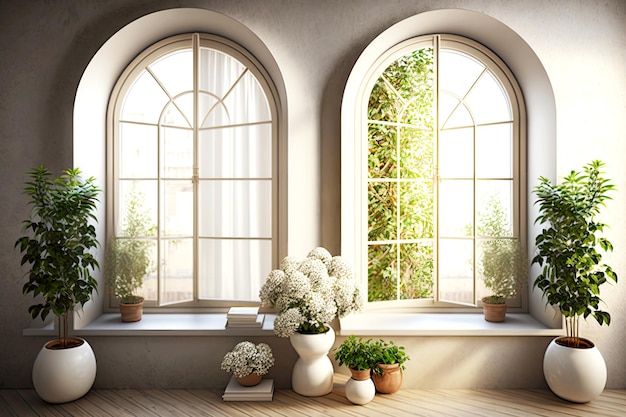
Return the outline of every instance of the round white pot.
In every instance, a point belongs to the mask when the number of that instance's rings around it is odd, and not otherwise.
[[[322,396],[331,392],[333,387],[334,368],[328,354],[335,340],[335,334],[332,328],[328,325],[329,331],[325,333],[315,334],[304,334],[296,333],[290,336],[290,342],[299,356],[294,366],[292,373],[292,389],[297,393],[304,396]]]
[[[58,340],[50,341],[45,344],[40,351],[33,366],[32,379],[35,390],[42,400],[51,403],[63,403],[73,401],[85,395],[91,388],[95,380],[96,372],[96,359],[92,347],[82,338],[69,338],[80,345],[64,349],[51,349]]]
[[[346,398],[354,404],[361,405],[369,403],[375,396],[376,391],[374,383],[370,377],[370,370],[362,371],[356,371],[351,368],[352,377],[345,383],[345,390]]]
[[[549,345],[544,355],[543,368],[545,379],[553,393],[566,400],[578,403],[586,403],[598,397],[605,388],[607,377],[607,371],[606,364],[600,352],[590,340],[580,338],[585,347],[570,347],[561,345],[557,342],[567,338],[561,337],[553,340]]]

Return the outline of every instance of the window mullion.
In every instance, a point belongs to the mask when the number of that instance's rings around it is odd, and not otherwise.
[[[197,301],[199,298],[199,207],[199,157],[198,152],[199,130],[198,123],[200,119],[199,110],[199,91],[200,61],[199,57],[200,53],[200,42],[199,35],[195,33],[192,40],[193,58],[193,123],[192,127],[193,133],[193,166],[192,171],[193,219],[192,258],[193,262],[192,272],[193,276],[193,300]]]
[[[439,187],[441,180],[439,173],[439,128],[440,124],[438,102],[439,104],[439,62],[440,36],[436,35],[433,38],[433,63],[434,69],[433,74],[434,78],[433,83],[434,92],[433,96],[434,100],[433,107],[435,115],[434,119],[433,136],[433,158],[434,162],[433,185],[433,203],[434,207],[433,212],[434,219],[433,238],[433,270],[434,276],[433,301],[436,303],[440,301],[439,264]]]

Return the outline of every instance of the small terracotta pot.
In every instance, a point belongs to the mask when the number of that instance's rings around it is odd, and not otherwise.
[[[239,384],[245,387],[249,387],[257,385],[261,382],[262,378],[262,376],[254,372],[244,377],[237,377],[237,380]]]
[[[403,380],[402,370],[399,364],[379,364],[376,366],[382,370],[381,375],[375,372],[371,375],[377,392],[384,394],[389,394],[397,392],[401,387]]]
[[[141,320],[142,318],[144,300],[142,298],[142,301],[138,303],[134,304],[126,304],[120,303],[119,306],[121,317],[121,322],[136,322]]]
[[[483,302],[483,311],[485,320],[489,322],[501,322],[505,321],[506,312],[507,308],[506,304],[491,304]]]
[[[350,368],[349,368],[351,372],[352,376],[352,379],[359,381],[370,379],[371,375],[371,370],[357,370]]]

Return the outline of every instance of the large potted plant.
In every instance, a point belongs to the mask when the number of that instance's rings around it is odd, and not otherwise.
[[[534,286],[542,290],[548,304],[557,307],[565,319],[566,336],[557,338],[551,342],[545,353],[543,367],[547,383],[556,395],[574,402],[587,402],[599,396],[606,383],[606,365],[602,356],[591,340],[579,336],[579,319],[591,316],[601,325],[610,325],[610,314],[600,309],[600,286],[610,280],[617,282],[617,275],[610,266],[602,262],[602,251],[612,251],[612,244],[605,238],[597,235],[607,226],[596,219],[614,187],[609,180],[604,178],[601,170],[604,165],[601,161],[594,161],[584,166],[582,172],[571,171],[560,184],[553,184],[545,177],[539,177],[539,183],[534,189],[539,207],[539,214],[535,222],[543,224],[543,229],[536,239],[537,253],[532,262],[541,266],[541,271],[534,281]]]
[[[370,339],[365,341],[361,338],[357,338],[353,335],[351,335],[334,350],[334,356],[337,361],[339,366],[347,366],[351,373],[351,378],[346,382],[345,389],[346,396],[348,400],[355,404],[363,405],[371,401],[375,395],[375,387],[371,377],[371,370],[375,365],[373,346]]]
[[[33,384],[36,391],[43,400],[53,403],[69,402],[81,397],[89,391],[95,379],[96,369],[95,355],[89,344],[83,339],[68,335],[70,317],[77,306],[81,307],[91,299],[93,292],[97,290],[97,281],[91,274],[99,265],[92,252],[98,245],[95,228],[93,224],[99,190],[93,177],[82,181],[79,168],[65,170],[55,179],[51,179],[51,173],[42,166],[31,170],[24,191],[30,198],[30,216],[24,221],[23,236],[18,239],[15,245],[22,252],[21,265],[29,265],[28,279],[23,288],[24,295],[31,293],[41,301],[28,308],[33,319],[40,317],[44,321],[51,312],[57,317],[58,338],[46,343],[38,354],[33,367]]]
[[[140,321],[142,317],[144,298],[136,293],[143,286],[143,279],[151,270],[151,243],[145,239],[153,233],[153,227],[149,227],[150,217],[143,207],[142,195],[134,190],[130,191],[124,217],[121,237],[112,238],[107,248],[104,272],[109,288],[118,299],[122,322],[133,322]]]

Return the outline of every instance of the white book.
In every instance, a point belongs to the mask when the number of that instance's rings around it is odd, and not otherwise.
[[[236,377],[232,376],[228,384],[222,397],[224,401],[271,401],[273,397],[274,387],[274,383],[273,379],[264,379],[257,385],[250,387],[244,387],[238,383]]]
[[[247,318],[254,317],[258,314],[259,308],[258,306],[256,307],[231,307],[227,314],[227,318]]]

